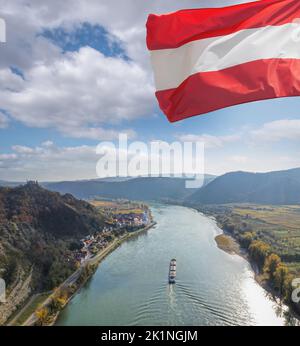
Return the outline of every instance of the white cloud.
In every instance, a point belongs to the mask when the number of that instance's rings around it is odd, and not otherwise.
[[[119,138],[120,133],[119,131],[103,129],[104,128],[97,128],[91,127],[87,128],[83,127],[69,127],[65,129],[64,130],[64,134],[74,138],[86,138],[105,141],[108,140],[114,140]],[[135,131],[131,129],[125,130],[127,129],[122,129],[121,133],[127,134],[127,135],[129,139],[133,139],[136,135]]]
[[[178,139],[183,142],[185,141],[190,142],[202,142],[205,144],[205,148],[208,149],[216,148],[220,148],[229,143],[233,143],[239,140],[240,140],[240,135],[233,135],[215,136],[207,134],[196,135],[194,134],[184,134],[186,135],[181,135],[177,136]]]
[[[61,180],[67,179],[69,180],[91,178],[96,178],[96,163],[99,158],[96,154],[96,148],[92,146],[57,147],[53,142],[47,141],[36,147],[32,147],[16,145],[12,147],[12,152],[0,154],[0,175],[2,180],[29,180],[34,179],[43,181],[52,179]]]
[[[206,7],[211,7],[211,0],[200,0],[195,2],[194,0],[154,0],[150,1],[130,0],[89,0],[88,3],[84,0],[51,0],[46,3],[39,0],[1,0],[0,10],[7,22],[8,26],[8,43],[7,54],[15,59],[19,56],[15,54],[16,43],[22,43],[26,49],[23,53],[25,58],[24,61],[18,59],[22,65],[29,65],[31,56],[34,55],[34,59],[38,59],[42,58],[43,51],[34,48],[41,37],[36,37],[36,33],[43,28],[54,28],[59,26],[63,26],[71,30],[74,25],[87,22],[104,26],[108,31],[116,36],[123,41],[129,54],[135,60],[139,60],[142,64],[146,56],[145,41],[145,25],[147,17],[149,13],[164,13],[174,11],[185,8]],[[214,0],[215,7],[239,3],[249,1],[247,0]],[[45,51],[50,55],[52,48],[50,44]]]
[[[17,158],[17,155],[15,154],[0,154],[0,161],[11,160],[13,160]]]
[[[43,23],[38,20],[38,16],[35,18],[34,7],[22,1],[7,1],[1,1],[0,8],[1,17],[6,21],[6,31],[7,39],[5,44],[1,45],[1,51],[0,68],[6,68],[10,66],[15,66],[25,70],[38,63],[42,63],[46,64],[61,54],[60,49],[48,40],[37,34],[39,34],[44,25]]]
[[[259,151],[255,150],[253,151],[246,154],[248,155],[238,154],[226,155],[225,153],[221,152],[215,155],[206,155],[205,172],[214,174],[219,175],[223,174],[227,172],[237,171],[260,172],[278,171],[282,170],[291,169],[296,167],[300,167],[300,156],[298,152],[289,156],[284,156],[272,151]]]
[[[16,145],[11,148],[16,152],[20,154],[36,154],[38,149],[39,149],[40,152],[42,149],[43,148],[38,148],[34,149],[26,146]]]
[[[7,43],[1,47],[0,74],[1,91],[0,96],[1,107],[7,108],[14,118],[31,127],[44,127],[55,128],[66,135],[81,138],[85,137],[94,139],[105,134],[105,138],[109,137],[104,125],[132,120],[138,117],[151,115],[156,104],[148,53],[146,48],[145,39],[146,32],[145,25],[148,14],[169,12],[184,8],[212,6],[210,1],[178,0],[151,1],[129,0],[124,1],[114,0],[90,0],[88,3],[84,0],[47,1],[47,6],[44,1],[32,0],[1,0],[0,11],[7,24]],[[108,58],[90,48],[83,48],[77,53],[64,54],[58,47],[39,34],[44,30],[62,27],[70,31],[85,22],[105,27],[108,32],[108,38],[121,40],[123,46],[132,61],[126,62],[120,57]],[[25,80],[10,72],[9,66],[16,66],[24,72]],[[214,6],[227,5],[243,1],[215,0]],[[111,132],[112,139],[116,133]]]
[[[300,141],[300,120],[296,120],[282,119],[284,120],[279,120],[271,122],[265,124],[259,129],[253,130],[250,135],[252,140],[256,142],[258,141],[275,142],[286,139],[289,140],[293,140]]]
[[[45,147],[52,147],[54,144],[55,143],[49,140],[46,141],[44,141],[41,145]]]
[[[182,154],[181,150],[170,156],[168,150],[163,150],[159,154],[152,150],[150,143],[133,142],[129,142],[127,149],[121,147],[108,145],[107,142],[103,142],[100,149],[96,150],[96,147],[84,145],[80,146],[60,147],[56,146],[53,142],[48,140],[35,147],[31,147],[24,145],[15,145],[11,147],[11,152],[0,154],[0,180],[14,180],[18,181],[31,180],[49,181],[50,180],[73,180],[80,179],[97,178],[96,169],[99,159],[103,157],[106,163],[107,160],[113,164],[117,159],[118,167],[126,168],[127,174],[123,170],[115,172],[111,175],[128,175],[133,176],[155,174],[163,174],[167,175],[171,172],[178,174],[183,173],[186,166],[178,164],[182,159]],[[184,160],[190,160],[195,163],[195,157],[188,152],[189,156],[185,156]],[[100,177],[104,177],[108,170],[104,169],[99,171]],[[151,161],[151,169],[148,163]]]
[[[154,91],[143,69],[133,62],[123,60],[118,58],[106,57],[101,53],[89,47],[84,47],[78,52],[65,54],[48,65],[37,65],[28,70],[24,80],[8,70],[2,71],[0,78],[1,85],[0,94],[0,105],[9,112],[11,116],[29,126],[38,127],[54,127],[63,133],[77,138],[112,139],[116,137],[117,131],[108,131],[97,126],[89,126],[89,124],[118,124],[126,120],[132,120],[143,115],[151,113],[153,106],[152,100]]]
[[[0,100],[1,108],[7,109],[13,118],[31,127],[54,128],[69,137],[102,140],[115,139],[119,132],[126,132],[132,137],[136,134],[130,127],[130,121],[139,117],[151,115],[156,104],[149,58],[145,42],[145,23],[149,13],[163,13],[188,8],[211,6],[211,0],[155,0],[151,1],[131,0],[81,0],[54,0],[46,2],[38,0],[2,0],[0,6],[1,17],[5,18],[7,26],[7,43],[1,46],[0,73]],[[58,179],[74,179],[95,177],[95,167],[97,160],[93,147],[87,146],[58,148],[50,140],[35,148],[24,146],[15,146],[12,153],[0,154],[0,170],[1,178],[20,180],[27,179],[47,180],[54,176]],[[91,48],[85,47],[78,52],[65,54],[55,45],[38,34],[44,30],[62,27],[70,31],[85,22],[105,27],[109,34],[108,38],[120,40],[130,59],[129,63],[120,57],[108,58]],[[207,169],[218,173],[241,168],[263,170],[266,166],[277,169],[277,157],[269,155],[268,162],[255,152],[252,158],[242,159],[244,153],[233,152],[224,157],[216,157],[215,153],[222,150],[214,150],[208,157]],[[263,140],[297,139],[300,135],[299,124],[285,121],[265,124],[263,128],[249,133],[253,138]],[[206,134],[189,134],[177,136],[182,140],[202,141],[206,143],[206,148],[221,148],[245,138],[238,135],[215,136]],[[244,1],[214,0],[213,6],[227,5]],[[9,119],[6,114],[0,113],[0,128],[7,127]],[[23,70],[24,78],[12,73],[9,66],[16,66]],[[288,158],[283,165],[287,166],[292,163]]]

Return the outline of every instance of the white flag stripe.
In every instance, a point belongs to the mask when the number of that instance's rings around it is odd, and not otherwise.
[[[201,72],[218,71],[230,67],[252,61],[264,59],[281,58],[300,59],[300,23],[289,23],[281,26],[268,26],[256,29],[247,29],[228,35],[194,41],[188,43],[178,48],[158,50],[151,51],[151,58],[154,71],[156,87],[158,91],[176,88],[191,75]]]

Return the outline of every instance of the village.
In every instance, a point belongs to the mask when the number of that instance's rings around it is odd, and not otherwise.
[[[72,255],[73,259],[78,265],[82,265],[95,256],[101,251],[105,249],[115,238],[120,236],[126,232],[135,232],[149,225],[152,221],[152,217],[148,206],[141,204],[125,201],[92,201],[91,204],[98,208],[100,213],[104,215],[107,221],[105,227],[94,235],[89,235],[80,240],[80,248],[74,251]]]

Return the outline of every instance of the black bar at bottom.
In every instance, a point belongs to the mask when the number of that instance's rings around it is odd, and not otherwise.
[[[45,343],[55,345],[64,341],[68,345],[110,345],[121,344],[125,345],[144,344],[149,344],[162,342],[165,344],[200,344],[205,345],[217,342],[242,345],[246,342],[251,343],[263,342],[270,343],[271,338],[276,338],[277,344],[284,346],[287,340],[292,340],[294,335],[295,339],[299,336],[299,327],[198,327],[0,327],[0,345],[9,345],[14,342],[19,344],[30,343],[30,345],[44,345]]]

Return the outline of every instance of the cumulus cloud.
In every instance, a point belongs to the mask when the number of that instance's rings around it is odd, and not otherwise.
[[[251,132],[251,137],[255,142],[259,141],[272,142],[276,142],[285,139],[291,140],[295,140],[300,141],[300,120],[296,120],[282,119],[284,120],[279,120],[267,123],[265,123],[262,127]]]
[[[206,149],[221,148],[228,144],[234,143],[243,140],[244,144],[249,145],[253,148],[253,144],[268,143],[274,143],[283,140],[300,141],[300,120],[296,119],[283,119],[265,123],[259,128],[251,130],[243,131],[238,134],[230,135],[216,136],[205,134],[183,134],[176,137],[182,141],[204,142]],[[243,156],[231,157],[237,161],[244,161]]]
[[[133,59],[143,61],[146,55],[145,44],[145,23],[149,13],[164,13],[178,10],[184,8],[207,7],[211,6],[211,0],[200,0],[196,2],[193,0],[166,0],[162,1],[158,0],[151,1],[129,0],[120,1],[118,0],[89,0],[88,5],[85,0],[52,0],[47,2],[38,0],[1,0],[0,11],[8,23],[9,34],[10,42],[14,41],[22,44],[27,50],[24,54],[26,57],[25,61],[27,65],[30,64],[30,58],[35,52],[35,60],[41,57],[38,55],[43,53],[39,50],[35,50],[34,47],[40,38],[35,35],[43,28],[54,28],[62,26],[70,30],[79,23],[86,22],[103,26],[110,32],[120,39],[126,44],[126,48],[128,52]],[[214,6],[220,6],[244,2],[249,0],[214,0]],[[12,44],[7,50],[10,54],[9,58],[19,56],[13,53],[16,46]],[[50,54],[53,47],[48,45],[46,51]],[[24,65],[24,62],[18,61]]]
[[[0,109],[6,110],[0,114],[0,129],[8,126],[10,117],[30,127],[35,127],[56,129],[65,136],[80,139],[112,140],[117,138],[119,132],[125,132],[132,138],[136,135],[129,122],[140,117],[150,117],[156,107],[152,75],[149,58],[145,43],[146,30],[145,25],[148,14],[174,11],[184,8],[207,7],[211,6],[211,0],[155,0],[151,1],[129,0],[88,0],[63,0],[42,1],[38,0],[1,0],[0,12],[7,25],[7,43],[1,46],[0,73]],[[94,146],[57,147],[52,141],[47,141],[36,147],[14,146],[10,153],[0,153],[0,168],[1,178],[18,180],[31,179],[47,180],[54,176],[58,179],[94,178],[97,159]],[[83,47],[77,51],[66,53],[54,42],[41,35],[46,30],[61,28],[72,35],[73,31],[86,23],[103,27],[108,33],[107,37],[112,43],[119,42],[129,59],[125,59],[121,56],[109,57],[90,47]],[[207,148],[219,148],[225,145],[239,140],[238,136],[228,136],[194,135],[181,135],[181,140],[204,141]],[[212,6],[220,6],[249,1],[250,0],[215,0]],[[21,76],[10,68],[15,67],[21,71]]]
[[[115,144],[108,142],[102,142],[98,147],[85,145],[66,147],[58,147],[52,141],[48,140],[43,142],[38,146],[32,147],[24,145],[15,145],[11,147],[11,153],[0,153],[0,172],[1,180],[38,180],[42,181],[57,180],[70,180],[83,179],[112,176],[122,176],[157,175],[162,174],[166,176],[173,174],[181,175],[185,173],[192,173],[193,170],[185,170],[191,168],[195,160],[196,155],[189,152],[185,153],[180,148],[173,153],[169,152],[168,147],[163,147],[159,152],[151,146],[151,143],[132,142],[128,142],[127,148],[113,145]],[[202,167],[203,162],[202,151],[197,151],[197,168]],[[106,166],[108,161],[114,169],[107,171]],[[192,163],[190,165],[186,164],[188,160]],[[103,159],[100,164],[98,160]],[[185,155],[183,163],[183,154]]]
[[[55,128],[67,135],[79,138],[87,137],[93,139],[107,132],[103,124],[129,121],[138,117],[151,115],[156,104],[148,54],[145,43],[145,23],[149,13],[162,13],[187,8],[212,6],[210,1],[177,0],[153,1],[128,0],[124,1],[114,0],[91,0],[87,3],[83,0],[48,1],[32,0],[2,0],[0,7],[1,15],[7,22],[7,43],[1,48],[0,77],[1,92],[0,97],[1,107],[6,109],[15,119],[33,127],[48,127]],[[102,26],[108,31],[108,39],[120,41],[131,61],[125,61],[120,57],[108,58],[91,48],[85,47],[78,52],[66,54],[50,40],[40,34],[45,30],[63,29],[70,33],[85,23]],[[14,74],[9,69],[10,65],[19,68],[24,74],[24,79]],[[241,1],[215,0],[214,6],[233,4]]]
[[[0,154],[0,165],[2,160],[2,164],[3,162],[4,161],[13,160],[17,158],[17,155],[15,154]]]
[[[24,71],[37,63],[49,63],[53,58],[58,57],[61,53],[59,47],[55,46],[52,42],[39,35],[38,35],[43,25],[35,15],[32,6],[22,1],[1,1],[0,8],[1,17],[6,21],[6,43],[1,46],[1,51],[0,68],[6,68],[10,66],[16,66]]]
[[[8,180],[29,180],[34,179],[44,181],[53,179],[54,176],[56,180],[63,180],[67,178],[69,180],[91,178],[96,178],[96,165],[99,158],[96,154],[96,148],[92,146],[57,147],[52,141],[46,141],[39,146],[33,147],[23,146],[17,145],[13,146],[11,152],[0,154],[0,171],[1,179]]]
[[[125,120],[131,120],[143,115],[151,113],[152,107],[153,89],[147,78],[146,74],[136,63],[112,57],[106,57],[101,53],[89,47],[85,47],[76,52],[68,53],[55,60],[51,64],[33,66],[25,75],[25,79],[8,70],[2,71],[0,75],[0,104],[8,111],[11,116],[29,126],[40,127],[54,127],[63,133],[77,138],[110,139],[115,138],[117,131],[108,131],[88,124],[118,124]]]

